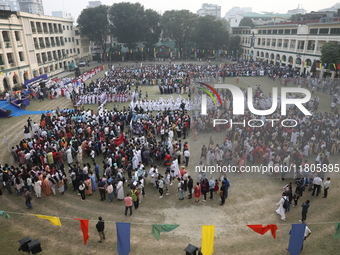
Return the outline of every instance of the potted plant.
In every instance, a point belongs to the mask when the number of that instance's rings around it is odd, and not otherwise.
[[[9,109],[8,109],[4,112],[6,112],[8,118],[12,117],[10,115],[12,111]]]

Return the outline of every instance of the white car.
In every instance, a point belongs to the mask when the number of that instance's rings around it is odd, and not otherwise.
[[[87,65],[87,62],[85,61],[81,61],[78,65],[79,67],[83,67]]]

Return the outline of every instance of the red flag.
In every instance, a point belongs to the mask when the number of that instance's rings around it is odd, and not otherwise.
[[[88,230],[88,226],[89,220],[74,218],[75,220],[79,220],[80,222],[80,227],[82,231],[83,235],[84,244],[85,246],[89,237]]]
[[[258,225],[246,225],[256,232],[262,235],[266,233],[269,230],[271,230],[271,233],[274,239],[276,239],[276,231],[278,228],[276,224],[270,224],[266,226]]]
[[[122,133],[118,138],[114,139],[114,145],[118,146],[124,142],[124,133]]]

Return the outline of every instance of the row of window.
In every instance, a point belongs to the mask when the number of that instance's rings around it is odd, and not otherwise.
[[[269,29],[265,30],[258,30],[258,34],[274,34],[272,35],[279,34],[297,34],[297,29]],[[310,29],[310,34],[323,34],[339,35],[340,33],[340,28],[313,28],[315,29]],[[233,34],[250,34],[250,30],[233,30]]]
[[[324,34],[339,35],[340,33],[340,28],[330,28],[332,29],[326,28],[319,28],[321,29],[315,28],[317,29],[310,29],[310,34]]]
[[[66,57],[70,54],[74,53],[75,54],[80,54],[80,50],[78,47],[77,51],[74,47],[74,49],[70,49],[54,51],[51,52],[51,51],[41,53],[37,53],[36,55],[36,59],[38,63],[38,64],[42,64],[46,62],[61,60],[62,58]]]
[[[0,54],[0,66],[5,64],[7,60],[8,64],[12,67],[14,67],[19,63],[15,63],[15,58],[14,54],[16,53],[8,53],[4,54]],[[18,58],[20,62],[25,61],[24,52],[19,50],[18,55],[19,58]],[[2,68],[1,69],[2,71]]]

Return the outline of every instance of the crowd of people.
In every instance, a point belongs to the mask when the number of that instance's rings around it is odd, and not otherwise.
[[[189,144],[185,141],[191,131],[195,142],[202,135],[211,133],[224,134],[223,140],[215,143],[212,135],[208,145],[201,148],[201,165],[231,165],[239,168],[246,165],[261,164],[277,167],[281,165],[293,165],[300,170],[293,178],[307,180],[312,178],[306,167],[306,157],[314,155],[315,159],[312,163],[329,165],[329,155],[338,154],[340,149],[339,134],[340,123],[337,113],[317,113],[318,99],[315,95],[306,106],[313,115],[304,117],[296,107],[288,107],[286,119],[295,120],[297,124],[294,128],[280,125],[282,118],[277,112],[269,116],[261,116],[260,120],[263,125],[259,127],[226,124],[213,126],[213,119],[224,119],[242,123],[241,117],[232,114],[233,97],[227,90],[219,90],[223,103],[219,108],[209,100],[207,115],[200,115],[197,111],[190,115],[186,112],[200,107],[200,95],[192,84],[197,78],[210,77],[222,80],[233,72],[238,76],[238,70],[247,69],[258,72],[263,71],[271,77],[288,78],[297,73],[284,72],[282,68],[265,63],[252,63],[244,62],[217,66],[192,64],[147,66],[139,68],[119,67],[108,72],[106,76],[88,85],[82,84],[70,92],[70,99],[76,102],[80,100],[82,104],[107,101],[124,102],[130,97],[130,88],[138,83],[141,87],[153,84],[152,79],[161,80],[161,86],[180,84],[192,85],[189,91],[192,101],[190,102],[180,96],[176,99],[142,100],[132,100],[129,108],[108,110],[103,107],[96,114],[89,110],[60,111],[56,110],[41,115],[40,123],[33,123],[29,118],[24,129],[24,139],[10,151],[14,161],[20,165],[5,164],[1,167],[3,184],[11,195],[13,186],[20,197],[25,188],[40,198],[43,192],[46,196],[60,194],[68,190],[68,184],[72,184],[73,189],[80,194],[82,201],[95,190],[99,190],[101,200],[113,201],[114,196],[123,201],[126,196],[124,189],[127,185],[136,210],[143,200],[147,176],[149,181],[159,192],[162,199],[164,187],[167,194],[178,177],[177,189],[180,201],[184,199],[184,192],[187,191],[190,199],[193,194],[197,203],[202,195],[204,203],[209,192],[211,199],[217,192],[221,198],[221,206],[225,203],[231,182],[225,177],[220,180],[200,175],[197,181],[192,179],[186,170],[190,156]],[[263,109],[271,105],[270,95],[266,95],[258,85],[253,92],[256,108]],[[246,121],[256,118],[248,111],[244,116]],[[293,82],[298,81],[309,77],[297,76]],[[313,85],[318,78],[309,78]],[[280,173],[278,177],[283,179],[287,177]],[[269,119],[279,119],[274,124]],[[321,80],[325,87],[330,84]],[[172,93],[179,93],[178,87]],[[159,172],[157,166],[165,169]]]

